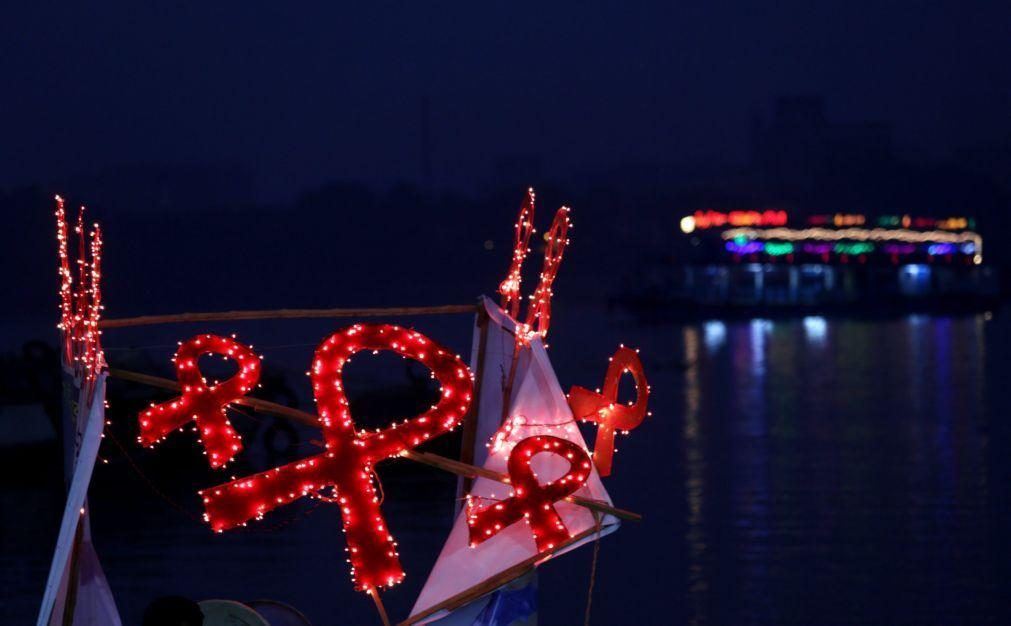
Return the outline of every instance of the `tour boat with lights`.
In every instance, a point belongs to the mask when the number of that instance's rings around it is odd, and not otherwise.
[[[877,217],[842,213],[794,218],[781,209],[723,211],[699,210],[680,219],[680,233],[669,256],[646,261],[639,286],[612,299],[612,303],[640,313],[719,311],[729,314],[776,314],[825,310],[864,313],[918,309],[933,309],[975,311],[993,308],[1000,296],[999,278],[995,268],[985,264],[983,240],[972,217],[929,218],[906,215],[884,215]]]

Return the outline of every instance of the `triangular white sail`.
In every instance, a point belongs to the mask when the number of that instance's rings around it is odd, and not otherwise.
[[[105,374],[99,374],[91,390],[81,391],[77,411],[68,418],[74,420],[71,432],[80,437],[73,464],[69,490],[58,537],[37,622],[38,626],[62,624],[72,565],[76,563],[77,571],[73,613],[73,624],[101,624],[111,626],[121,626],[121,621],[113,597],[99,562],[98,556],[91,542],[89,521],[86,506],[86,498],[105,423]],[[78,524],[83,525],[81,536],[77,536]],[[77,547],[75,561],[75,543]]]
[[[515,323],[500,309],[486,298],[482,300],[490,319],[483,365],[478,416],[478,441],[490,443],[482,467],[504,474],[509,453],[519,440],[536,435],[550,435],[570,440],[586,450],[586,444],[574,420],[542,342],[536,338],[522,353],[513,387],[512,407],[504,424],[498,430],[488,424],[498,425],[502,412],[502,380],[508,373],[512,357]],[[411,616],[420,614],[495,575],[536,555],[537,549],[528,526],[523,523],[514,524],[476,547],[470,548],[465,510],[457,515],[452,530],[412,610]],[[599,524],[601,537],[617,529],[620,521],[609,515],[596,515],[586,508],[565,501],[555,505],[571,536],[595,528]],[[553,455],[538,455],[533,462],[534,471],[546,481],[557,479],[568,469],[568,461]],[[474,482],[470,495],[476,498],[504,499],[509,497],[510,486],[481,477]],[[587,482],[576,494],[611,505],[611,500],[594,468]],[[567,547],[559,555],[597,538],[595,533]],[[427,622],[444,616],[447,611],[441,610],[422,621]],[[477,359],[478,345],[476,337],[473,361]]]

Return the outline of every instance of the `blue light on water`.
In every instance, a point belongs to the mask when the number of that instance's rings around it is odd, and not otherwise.
[[[818,316],[808,316],[803,318],[803,325],[806,338],[810,343],[819,344],[823,344],[827,334],[827,322],[824,317]]]
[[[771,320],[767,319],[756,318],[751,320],[751,329],[753,333],[760,332],[767,334],[771,333],[773,328],[773,323]]]
[[[724,345],[726,340],[726,327],[724,323],[718,320],[705,321],[703,325],[704,342],[706,347],[709,352],[714,352]]]

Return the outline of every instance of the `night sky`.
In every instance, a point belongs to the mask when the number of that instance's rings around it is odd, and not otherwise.
[[[489,3],[299,3],[299,11],[278,3],[109,2],[76,4],[24,3],[7,7],[0,23],[0,186],[34,184],[126,163],[198,163],[233,166],[252,173],[257,199],[287,199],[303,188],[337,178],[383,184],[421,179],[425,101],[429,102],[433,180],[440,187],[466,189],[489,175],[496,159],[507,155],[538,159],[557,177],[642,162],[670,165],[693,162],[735,163],[745,160],[751,116],[768,112],[776,95],[817,94],[825,97],[831,118],[842,121],[894,121],[898,149],[921,158],[944,158],[960,149],[1006,140],[1011,129],[1011,9],[1007,2],[909,1],[787,2]]]
[[[537,188],[539,234],[562,203],[572,206],[574,229],[553,302],[552,357],[563,386],[599,384],[606,358],[620,342],[642,347],[656,414],[628,444],[610,488],[618,504],[646,515],[603,545],[594,623],[767,623],[1011,623],[1010,431],[1005,416],[1011,324],[987,291],[1002,271],[1001,297],[1011,292],[1011,93],[1011,3],[1006,0],[519,2],[183,2],[113,0],[95,3],[19,2],[0,13],[0,202],[7,239],[0,252],[6,298],[0,324],[0,414],[11,405],[59,406],[57,257],[52,196],[58,192],[102,225],[104,318],[197,311],[464,304],[494,291],[507,270],[517,209],[529,184]],[[674,268],[725,253],[718,232],[683,234],[679,218],[709,207],[787,209],[794,225],[817,212],[974,217],[987,241],[986,262],[975,272],[987,309],[972,317],[908,315],[904,309],[819,315],[799,307],[797,319],[746,319],[752,309],[716,309],[726,320],[667,298]],[[192,512],[200,510],[193,486],[212,486],[191,439],[177,438],[191,459],[129,446],[95,472],[96,543],[128,624],[155,594],[283,597],[317,615],[372,616],[372,607],[347,584],[333,515],[272,535],[212,536],[202,523],[167,512],[165,491]],[[9,448],[0,436],[0,513],[0,556],[0,618],[7,606],[34,615],[64,500],[56,438]],[[313,411],[304,367],[312,349],[344,320],[139,327],[102,336],[111,366],[168,376],[176,341],[196,332],[236,333],[265,352],[277,397]],[[405,616],[448,525],[454,479],[412,482],[388,473],[412,578],[390,599],[391,614]],[[541,584],[543,624],[581,617],[592,551],[553,561]],[[107,417],[129,445],[138,408],[157,398],[120,380]],[[465,356],[470,346],[471,319],[445,316],[407,320]],[[417,395],[412,374],[380,365],[408,382],[361,392],[391,403]],[[952,302],[977,306],[953,286],[971,273],[935,273]],[[532,288],[541,264],[543,239],[536,237],[524,284]],[[266,421],[246,426],[266,455]],[[308,434],[281,453],[302,459]],[[440,500],[417,485],[447,489]]]

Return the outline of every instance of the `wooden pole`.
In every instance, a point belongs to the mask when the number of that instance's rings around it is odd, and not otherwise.
[[[475,459],[474,452],[478,428],[478,419],[482,389],[484,382],[486,353],[489,322],[489,317],[486,310],[481,306],[478,313],[477,323],[480,329],[478,350],[477,369],[475,373],[475,396],[467,415],[464,420],[460,456],[460,461],[469,465],[473,465]],[[463,476],[463,493],[467,493],[471,490],[472,476]]]
[[[64,601],[62,621],[63,626],[72,626],[73,624],[76,607],[76,599],[79,583],[81,546],[83,541],[84,521],[83,515],[78,520],[74,540],[74,544],[69,567],[69,577],[66,594]]]
[[[406,450],[401,457],[465,477],[483,477],[509,484],[509,479],[506,475],[431,453]],[[248,397],[235,399],[234,403],[250,407],[258,411],[285,417],[309,426],[319,427],[317,417],[309,413],[267,401]],[[566,500],[588,509],[612,515],[621,519],[632,521],[641,521],[641,515],[611,506],[599,501],[577,496],[569,496]],[[107,371],[110,377],[146,384],[160,388],[178,391],[179,387],[176,382],[159,377],[111,368]]]
[[[315,415],[286,406],[263,400],[247,397],[234,399],[233,403],[249,407],[257,411],[269,413],[288,418],[294,421],[313,427],[318,427],[318,421]],[[115,368],[108,368],[109,377],[140,383],[159,388],[175,391],[181,391],[178,383],[169,379]]]
[[[376,588],[371,586],[368,590],[369,595],[373,599],[382,622],[384,626],[392,626],[390,621],[384,605]]]
[[[516,337],[514,343],[512,359],[508,376],[503,386],[502,409],[500,424],[504,424],[508,418],[511,407],[511,397],[516,375],[521,351],[524,347],[521,343],[520,339]]]
[[[442,610],[451,610],[470,602],[486,594],[519,577],[560,551],[598,532],[597,527],[591,527],[553,548],[547,551],[539,553],[522,561],[431,607],[399,623],[398,626],[409,626]]]
[[[478,304],[382,308],[330,309],[289,309],[188,313],[143,316],[130,318],[108,319],[99,321],[99,327],[103,329],[163,324],[218,321],[315,318],[366,317],[381,317],[474,313],[479,310]]]
[[[467,464],[431,453],[408,450],[401,455],[405,458],[449,472],[465,476],[485,478],[506,484],[511,483],[508,475]],[[629,521],[639,522],[643,519],[640,514],[615,507],[600,501],[573,495],[565,498],[566,501],[597,512],[609,514],[615,517]]]

